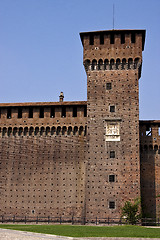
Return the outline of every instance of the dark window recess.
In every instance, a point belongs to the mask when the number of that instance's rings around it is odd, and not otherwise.
[[[101,45],[104,44],[104,35],[102,34],[100,34],[100,43]]]
[[[84,117],[87,117],[87,106],[84,106]]]
[[[110,158],[115,158],[115,151],[110,151]]]
[[[131,43],[135,43],[135,33],[132,33],[131,36]]]
[[[62,106],[62,113],[61,117],[66,117],[66,107],[64,106]]]
[[[115,182],[115,175],[109,175],[109,182]]]
[[[151,127],[148,127],[147,125],[146,130],[146,136],[151,136],[152,135],[152,131]]]
[[[109,208],[111,209],[115,209],[115,202],[114,201],[110,201],[109,204]]]
[[[106,82],[106,90],[111,90],[112,89],[112,85],[109,81],[107,84]]]
[[[114,35],[113,32],[110,36],[110,44],[114,44]]]
[[[77,117],[77,107],[75,105],[73,108],[73,117]]]
[[[110,112],[115,112],[115,106],[110,106]]]
[[[29,109],[29,118],[33,118],[33,108],[31,106]]]
[[[18,108],[18,118],[22,118],[22,108]]]
[[[10,119],[11,117],[11,108],[8,108],[7,111],[7,118]]]
[[[40,111],[39,116],[40,118],[44,118],[44,108],[42,107],[40,107]]]
[[[51,107],[50,113],[50,117],[53,118],[55,117],[55,108],[53,107]]]
[[[94,45],[94,35],[92,33],[90,36],[90,45]]]
[[[124,44],[125,42],[125,34],[121,34],[121,44]]]

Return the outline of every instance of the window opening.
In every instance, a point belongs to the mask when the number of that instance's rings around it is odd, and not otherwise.
[[[44,118],[44,108],[42,107],[40,107],[40,113],[39,117],[42,118]]]
[[[121,36],[121,44],[124,44],[125,42],[125,34],[122,33]]]
[[[87,106],[84,106],[84,117],[87,117]]]
[[[110,36],[110,44],[114,44],[114,35],[113,32]]]
[[[100,43],[101,45],[104,44],[104,35],[102,34],[100,34]]]
[[[8,108],[7,111],[7,118],[10,119],[11,117],[11,108]]]
[[[158,129],[158,134],[160,137],[160,126]]]
[[[53,118],[55,117],[55,108],[53,107],[51,107],[50,117]]]
[[[152,131],[151,127],[146,127],[146,136],[151,136],[152,135]]]
[[[94,45],[94,35],[91,34],[90,37],[90,45]]]
[[[115,175],[109,175],[109,182],[115,182]]]
[[[132,33],[131,36],[131,43],[135,43],[135,33]]]
[[[115,112],[115,106],[110,106],[110,112]]]
[[[115,151],[110,151],[110,158],[115,158]]]
[[[18,118],[22,118],[22,108],[18,108]]]
[[[29,109],[29,118],[33,118],[33,108],[31,106]]]
[[[62,106],[62,113],[61,117],[66,117],[66,107],[64,106]]]
[[[114,201],[110,201],[109,204],[109,208],[111,209],[115,209],[115,202]]]
[[[75,105],[73,108],[73,117],[77,117],[77,107]]]
[[[109,81],[107,84],[106,82],[106,90],[111,90],[112,89],[112,85]]]

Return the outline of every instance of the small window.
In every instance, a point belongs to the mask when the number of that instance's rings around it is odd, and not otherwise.
[[[33,118],[33,108],[31,106],[29,109],[29,118]]]
[[[151,136],[152,135],[152,131],[151,127],[146,127],[146,136]]]
[[[77,117],[77,107],[75,105],[73,108],[73,117]]]
[[[90,36],[90,45],[94,45],[94,35],[92,33]]]
[[[110,112],[115,112],[115,106],[110,106]]]
[[[87,106],[84,106],[84,117],[87,117]]]
[[[7,118],[10,119],[11,117],[11,108],[8,108],[7,111]]]
[[[55,117],[55,109],[52,105],[50,113],[50,117],[53,118]]]
[[[158,134],[160,137],[160,126],[158,129]]]
[[[109,182],[115,182],[115,175],[109,175]]]
[[[61,117],[66,117],[66,107],[64,106],[62,106],[62,113]]]
[[[115,209],[115,202],[114,201],[110,201],[109,204],[109,208],[111,209]]]
[[[22,108],[18,108],[18,118],[22,118]]]
[[[39,116],[40,118],[44,118],[44,108],[42,107],[40,107],[40,112]]]
[[[115,151],[110,151],[110,158],[115,158]]]
[[[107,84],[106,82],[106,90],[111,90],[112,89],[112,85],[109,81]]]
[[[131,36],[131,43],[135,43],[135,33],[132,33]]]
[[[125,34],[122,33],[121,36],[121,44],[124,44],[125,42]]]
[[[114,35],[113,32],[110,36],[110,44],[114,44]]]
[[[101,45],[104,44],[104,35],[102,34],[100,34],[100,43]]]

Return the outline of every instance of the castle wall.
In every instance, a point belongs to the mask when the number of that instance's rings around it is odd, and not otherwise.
[[[86,104],[79,101],[79,105],[70,103],[69,107],[65,102],[58,105],[44,106],[44,118],[40,108],[44,105],[34,106],[27,106],[27,103],[20,106],[7,106],[1,105],[1,117],[0,152],[1,174],[0,178],[1,186],[0,190],[1,194],[0,203],[0,215],[37,216],[74,216],[78,217],[83,216],[84,212],[85,193],[85,154],[87,146],[86,143]],[[29,118],[29,107],[33,107],[33,118]],[[18,119],[18,111],[21,106],[22,109],[22,116]],[[55,115],[51,117],[51,107],[55,109]],[[62,107],[66,106],[65,117],[62,113]],[[11,107],[11,116],[7,116],[8,108]],[[75,117],[73,117],[73,110],[76,106],[77,111],[74,110]],[[40,119],[40,111],[42,115]]]
[[[143,212],[145,216],[150,217],[160,217],[160,162],[160,121],[140,121],[140,145],[141,153],[140,151],[141,163],[141,193]]]

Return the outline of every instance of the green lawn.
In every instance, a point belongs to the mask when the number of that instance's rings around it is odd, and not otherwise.
[[[17,224],[11,225],[1,224],[0,227],[1,228],[17,230],[33,232],[49,234],[65,236],[76,237],[125,237],[154,238],[160,238],[160,228],[147,228],[139,226],[113,226],[107,227],[109,226],[104,227],[96,226],[81,226],[61,225],[15,225]]]

